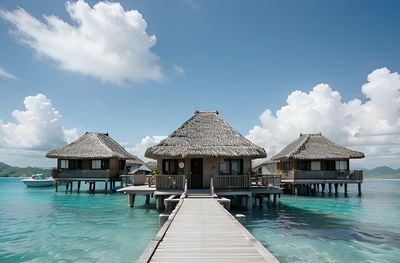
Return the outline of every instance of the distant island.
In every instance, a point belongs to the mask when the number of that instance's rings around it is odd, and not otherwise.
[[[23,177],[30,176],[33,174],[44,174],[48,176],[52,173],[50,168],[28,167],[23,168],[15,166],[11,166],[5,163],[0,162],[0,177]],[[371,169],[363,169],[364,175],[364,179],[400,179],[400,169],[394,169],[390,167],[386,166],[381,166]],[[145,164],[154,169],[156,168],[155,162],[149,162]]]
[[[0,177],[25,177],[30,176],[33,174],[44,174],[48,176],[51,175],[51,169],[47,168],[31,167],[20,168],[22,167],[11,166],[5,163],[1,162],[0,163]]]
[[[394,169],[390,167],[386,166],[382,166],[371,169],[363,169],[364,173],[364,179],[400,179],[400,168],[398,169]]]

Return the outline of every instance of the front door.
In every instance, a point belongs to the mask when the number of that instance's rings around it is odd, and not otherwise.
[[[202,188],[203,186],[203,159],[199,158],[194,158],[196,159],[191,159],[191,188]]]

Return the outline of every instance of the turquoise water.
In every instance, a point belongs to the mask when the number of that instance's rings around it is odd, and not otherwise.
[[[137,197],[136,202],[138,206],[132,209],[127,206],[127,197],[121,194],[89,194],[83,191],[81,194],[60,192],[56,193],[53,188],[41,189],[28,188],[18,179],[0,179],[0,262],[134,262],[140,255],[159,228],[158,214],[153,203],[149,206],[140,205],[145,203],[143,198]]]
[[[362,184],[362,197],[358,199],[356,186],[349,187],[350,197],[346,198],[341,195],[337,198],[333,197],[326,197],[282,196],[279,204],[275,209],[270,205],[246,211],[247,217],[247,222],[246,226],[252,234],[282,262],[400,262],[400,180],[368,180]]]
[[[155,210],[155,205],[144,206],[144,198],[138,196],[136,200],[137,207],[132,209],[127,206],[127,197],[120,194],[99,194],[54,192],[54,189],[38,189],[28,188],[18,179],[0,179],[0,262],[134,262],[158,230],[158,214]],[[350,197],[320,197],[282,196],[278,206],[274,208],[270,205],[246,211],[247,219],[246,227],[282,262],[400,262],[400,180],[370,180],[363,183],[363,196],[358,199],[356,187],[349,187]]]

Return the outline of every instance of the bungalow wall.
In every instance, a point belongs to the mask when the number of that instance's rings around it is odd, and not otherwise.
[[[219,175],[219,164],[222,159],[218,158],[207,157],[203,159],[203,188],[210,188],[210,183],[211,177]],[[177,160],[181,160],[185,163],[183,171],[188,181],[188,185],[191,186],[191,158],[187,158],[185,159],[175,159]],[[247,158],[243,158],[243,174],[248,174],[251,170],[252,166],[251,159]],[[163,166],[162,168],[163,159],[157,159],[157,168],[163,175]],[[237,158],[232,158],[235,159]],[[170,160],[172,159],[167,159]]]

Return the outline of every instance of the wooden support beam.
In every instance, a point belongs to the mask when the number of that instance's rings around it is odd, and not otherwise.
[[[273,194],[273,204],[275,207],[276,203],[276,199],[277,195],[275,194]]]
[[[328,185],[329,193],[330,196],[332,192],[332,185],[330,182]]]
[[[55,192],[58,192],[58,181],[55,181]]]
[[[361,183],[358,183],[358,196],[361,196],[362,195],[361,190]]]
[[[129,207],[134,207],[135,198],[135,194],[128,194],[128,203]]]
[[[338,184],[334,184],[335,192],[335,197],[339,196],[338,195]]]
[[[78,194],[80,192],[81,182],[82,181],[78,181],[77,190]]]
[[[345,183],[347,184],[344,184],[344,193],[345,197],[348,197],[347,186],[349,184]]]
[[[107,194],[108,188],[108,183],[106,180],[105,185],[105,194]],[[111,187],[111,181],[110,183],[110,189]]]
[[[150,195],[148,194],[147,193],[146,198],[145,204],[148,205],[150,204]]]

